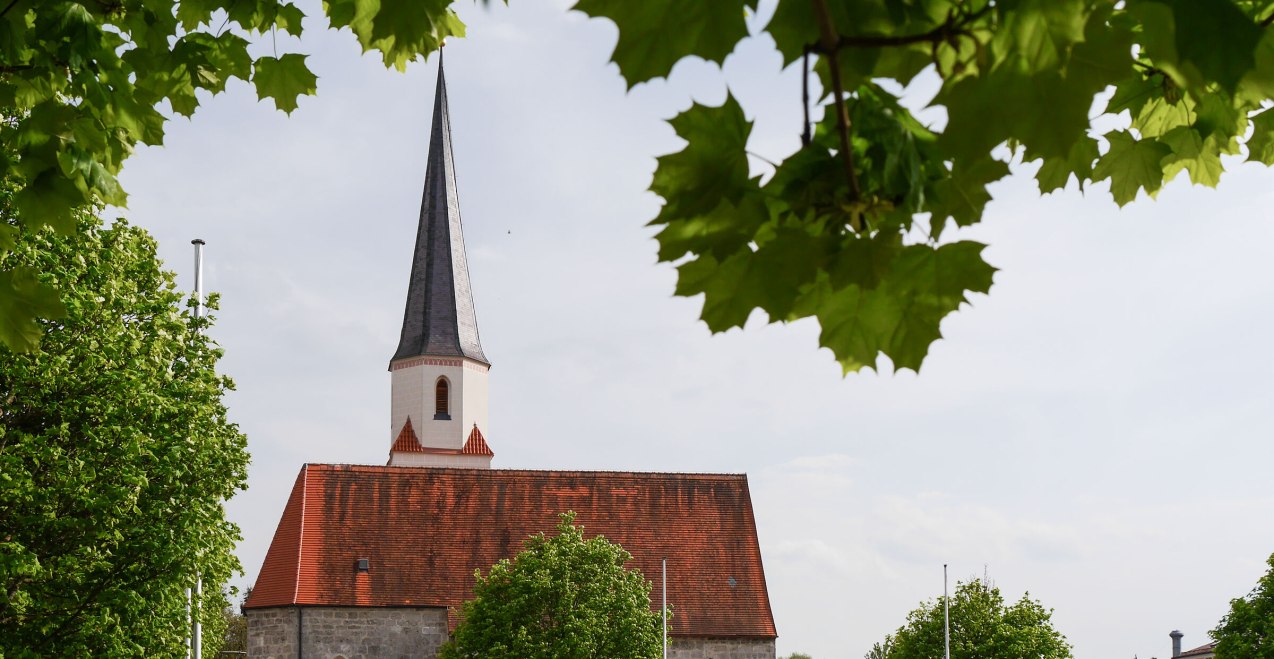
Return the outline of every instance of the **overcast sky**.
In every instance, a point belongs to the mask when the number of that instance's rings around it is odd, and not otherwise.
[[[448,87],[462,212],[483,346],[492,363],[489,438],[497,467],[728,472],[748,473],[781,655],[800,650],[820,659],[860,657],[920,602],[941,594],[943,562],[961,579],[988,574],[1012,600],[1028,592],[1048,606],[1079,657],[1167,657],[1172,628],[1183,630],[1187,648],[1202,644],[1229,603],[1253,587],[1274,547],[1272,344],[1273,171],[1235,164],[1217,191],[1192,188],[1182,179],[1120,211],[1102,186],[1040,198],[1027,165],[996,187],[983,225],[961,235],[989,243],[986,258],[999,269],[992,292],[948,318],[922,372],[842,375],[811,322],[769,326],[759,311],[745,330],[712,337],[698,318],[700,299],[672,298],[675,270],[657,263],[649,221],[661,202],[646,190],[657,156],[682,148],[665,120],[696,101],[718,104],[729,86],[756,122],[751,150],[777,161],[799,146],[799,70],[784,70],[768,36],[745,41],[723,68],[685,61],[665,80],[629,91],[608,58],[617,34],[610,22],[589,20],[557,1],[459,6],[470,36],[446,47]],[[191,238],[207,239],[207,286],[224,296],[214,335],[227,352],[221,366],[239,385],[227,402],[254,455],[247,490],[228,504],[241,529],[242,587],[255,579],[297,471],[304,462],[384,463],[390,442],[388,362],[398,339],[425,165],[437,59],[392,73],[319,17],[301,42],[280,38],[278,50],[307,53],[320,87],[289,119],[240,82],[202,107],[193,121],[173,120],[164,147],[144,149],[127,162],[128,217],[160,238],[162,258],[191,286]]]

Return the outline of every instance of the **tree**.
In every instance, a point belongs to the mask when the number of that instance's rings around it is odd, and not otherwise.
[[[1274,659],[1274,554],[1266,562],[1270,568],[1248,595],[1231,601],[1230,610],[1211,633],[1217,644],[1215,651],[1217,659]]]
[[[944,320],[973,294],[989,292],[995,269],[982,258],[983,244],[952,238],[951,229],[980,223],[993,183],[1009,175],[1011,163],[1036,163],[1041,193],[1108,180],[1113,199],[1122,206],[1185,172],[1194,183],[1215,187],[1223,171],[1221,155],[1244,155],[1250,161],[1274,164],[1274,39],[1274,0],[779,0],[771,18],[752,32],[773,41],[785,64],[801,66],[808,83],[794,102],[823,119],[800,126],[803,147],[789,155],[749,152],[750,120],[732,95],[719,108],[696,104],[670,121],[687,147],[660,159],[650,189],[666,201],[656,217],[660,260],[678,264],[677,295],[704,296],[702,318],[714,333],[742,326],[757,308],[777,323],[813,316],[822,328],[820,339],[847,371],[876,366],[882,354],[897,368],[919,369]],[[196,89],[219,93],[230,76],[252,80],[259,94],[289,112],[299,93],[313,93],[316,84],[299,53],[251,58],[246,37],[280,29],[299,35],[302,12],[281,0],[11,0],[0,14],[0,107],[8,108],[0,135],[3,178],[19,186],[19,216],[28,226],[63,225],[72,208],[96,200],[119,204],[124,198],[114,176],[134,143],[158,143],[165,119],[156,103],[188,115],[197,105]],[[675,1],[579,0],[575,9],[615,22],[620,34],[612,58],[630,86],[665,76],[687,56],[720,63],[747,37],[758,0]],[[381,50],[386,63],[400,67],[465,31],[446,0],[325,0],[330,24],[351,29],[365,50]],[[57,314],[56,290],[32,285],[32,272],[0,271],[0,342],[29,347],[31,318]],[[936,81],[939,91],[927,104],[947,116],[943,125],[923,125],[903,105],[900,90],[920,78]]]
[[[440,650],[440,659],[478,658],[499,659],[588,659],[596,656],[620,659],[657,658],[662,650],[660,614],[651,610],[649,595],[651,587],[639,571],[623,569],[631,554],[600,536],[585,540],[583,527],[574,526],[574,512],[562,514],[555,536],[536,535],[524,541],[524,550],[511,560],[505,559],[493,566],[485,578],[477,571],[474,599],[465,603],[452,640]]]
[[[891,653],[893,648],[893,636],[887,636],[882,642],[873,644],[872,649],[865,655],[865,659],[889,659]]]
[[[1051,611],[1025,594],[1017,603],[1007,606],[998,588],[981,579],[958,583],[950,603],[950,650],[952,659],[1021,659],[1025,657],[1047,659],[1067,659],[1072,658],[1071,649],[1064,636],[1051,625]],[[945,616],[941,599],[923,603],[908,615],[907,623],[867,655],[870,659],[930,659],[943,656],[944,633],[943,626]]]
[[[29,268],[63,293],[66,314],[57,321],[40,321],[42,351],[19,353],[0,346],[0,591],[0,656],[177,656],[189,632],[186,591],[200,574],[205,586],[201,608],[206,628],[216,637],[224,598],[218,587],[240,568],[233,552],[239,529],[224,518],[223,502],[245,486],[247,458],[244,436],[227,419],[222,397],[233,384],[214,370],[222,352],[203,332],[210,320],[196,318],[174,286],[174,275],[161,269],[151,236],[121,220],[105,229],[90,215],[80,215],[74,237],[46,229],[20,229],[0,268]]]

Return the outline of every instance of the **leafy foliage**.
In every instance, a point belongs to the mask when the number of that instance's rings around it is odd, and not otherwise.
[[[1246,597],[1232,599],[1228,613],[1211,633],[1217,644],[1215,650],[1217,659],[1274,659],[1274,554],[1266,561],[1270,568]]]
[[[493,566],[486,577],[476,572],[475,598],[465,603],[452,640],[441,648],[440,659],[478,658],[497,659],[586,659],[598,656],[631,659],[659,657],[662,647],[660,614],[651,610],[649,595],[651,586],[638,571],[623,568],[632,555],[600,536],[585,540],[582,527],[574,526],[574,513],[563,513],[555,536],[536,535],[524,541],[524,550],[511,560],[505,559]]]
[[[619,40],[611,57],[630,86],[667,75],[687,56],[722,63],[742,41],[756,35],[771,39],[786,63],[809,68],[821,89],[822,121],[804,134],[803,147],[757,177],[747,151],[752,122],[732,96],[719,108],[695,105],[671,121],[686,147],[661,159],[650,188],[666,202],[656,219],[660,260],[678,264],[677,295],[703,296],[703,319],[714,333],[741,326],[759,309],[774,323],[814,317],[821,327],[820,341],[848,371],[877,366],[882,355],[896,368],[919,369],[946,318],[975,294],[989,292],[994,272],[978,243],[950,239],[949,228],[979,224],[992,197],[990,186],[1010,174],[1010,164],[1034,163],[1041,193],[1104,181],[1120,206],[1156,191],[1184,171],[1195,184],[1216,186],[1224,170],[1223,154],[1274,163],[1274,121],[1267,107],[1274,96],[1274,0],[780,0],[768,22],[748,29],[758,1],[580,0],[575,9],[616,23]],[[250,55],[249,40],[276,29],[301,34],[302,10],[284,0],[116,0],[83,4],[72,0],[12,0],[0,10],[0,177],[16,190],[17,215],[26,226],[69,229],[74,210],[93,203],[123,204],[126,196],[114,177],[135,144],[158,144],[169,115],[194,113],[203,92],[220,93],[232,77],[247,80],[285,112],[318,86],[300,54]],[[364,50],[378,50],[387,66],[399,67],[465,32],[447,0],[324,0],[331,26],[350,29]],[[33,285],[35,271],[0,270],[0,342],[17,350],[32,347],[35,317],[56,318],[61,311],[55,287]],[[942,126],[924,126],[900,105],[898,90],[921,77],[938,81],[938,91],[928,105],[947,116]],[[13,226],[0,227],[0,254],[6,249]]]
[[[677,295],[703,295],[703,319],[714,333],[742,326],[756,309],[778,323],[814,316],[823,328],[819,339],[849,371],[874,366],[883,354],[898,368],[919,369],[946,316],[991,285],[994,269],[983,260],[981,244],[944,239],[947,229],[980,223],[991,196],[989,186],[1009,175],[1011,163],[1040,163],[1035,173],[1042,193],[1107,180],[1113,199],[1122,207],[1144,192],[1151,196],[1184,170],[1196,184],[1216,186],[1223,171],[1222,155],[1241,155],[1245,138],[1248,159],[1274,164],[1274,120],[1265,108],[1274,96],[1273,0],[779,0],[772,18],[753,32],[771,37],[786,63],[804,66],[807,55],[822,88],[823,119],[797,150],[757,177],[748,163],[748,113],[730,96],[720,108],[695,105],[671,121],[686,148],[660,159],[651,187],[666,203],[652,224],[658,227],[659,259],[678,264]],[[612,57],[630,85],[668,75],[678,60],[691,55],[721,63],[730,51],[718,39],[740,35],[738,23],[755,4],[746,0],[707,3],[725,28],[708,41],[701,36],[702,8],[687,17],[674,1],[581,0],[576,9],[616,22],[620,37]],[[947,116],[945,127],[923,126],[899,105],[897,90],[921,77],[936,78],[940,88],[929,105]],[[1090,112],[1103,96],[1109,96],[1104,112]]]
[[[41,282],[62,290],[66,313],[59,321],[40,321],[42,351],[19,353],[0,346],[0,594],[0,656],[177,656],[188,631],[185,591],[199,573],[205,582],[204,620],[214,638],[225,599],[217,589],[239,566],[232,552],[239,530],[225,519],[222,503],[245,485],[247,459],[244,436],[227,420],[222,398],[232,383],[214,370],[221,351],[201,331],[210,321],[194,318],[175,288],[173,275],[160,269],[152,237],[120,221],[105,230],[88,214],[80,216],[75,237],[58,235],[50,229],[21,229],[0,267],[40,272]]]
[[[1070,659],[1071,649],[1064,636],[1052,627],[1051,612],[1027,594],[1014,604],[1006,605],[998,588],[981,579],[958,583],[950,603],[950,654],[953,659],[1020,659],[1024,657],[1047,659]],[[867,659],[929,659],[943,656],[944,638],[944,611],[941,599],[923,603],[908,615],[907,623],[882,643],[875,644]]]
[[[206,93],[222,93],[232,78],[252,82],[260,99],[270,98],[285,113],[296,109],[298,97],[316,92],[316,79],[299,53],[252,56],[250,41],[278,30],[300,36],[304,13],[287,0],[111,0],[105,3],[70,0],[7,0],[0,5],[0,185],[16,190],[14,215],[0,229],[0,257],[11,248],[15,220],[30,230],[50,225],[63,234],[72,233],[78,211],[102,204],[123,206],[128,198],[115,177],[137,144],[161,145],[165,124],[173,115],[192,116]],[[408,61],[436,49],[445,37],[464,33],[447,0],[325,0],[324,7],[334,28],[349,27],[366,50],[381,50],[386,63],[402,69]],[[15,350],[30,350],[39,336],[34,318],[58,318],[63,310],[55,285],[34,283],[36,271],[11,267],[0,271],[0,344]]]

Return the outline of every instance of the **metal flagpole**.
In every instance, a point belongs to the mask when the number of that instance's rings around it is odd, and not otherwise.
[[[947,564],[944,564],[944,594],[943,598],[944,608],[944,659],[950,659],[950,644],[949,617],[948,580],[947,576],[948,568]]]
[[[192,659],[202,659],[202,631],[200,617],[202,606],[202,580],[200,575],[196,572],[195,596],[192,607],[190,596],[190,590],[187,588],[188,608],[191,625],[191,636],[188,656]],[[197,238],[191,241],[194,248],[195,288],[196,303],[195,314],[196,319],[203,318],[205,311],[203,289],[203,252],[204,240]]]
[[[667,649],[667,573],[666,564],[667,560],[665,556],[661,561],[663,586],[662,607],[661,613],[662,621],[663,651],[663,659],[667,659],[668,654]]]

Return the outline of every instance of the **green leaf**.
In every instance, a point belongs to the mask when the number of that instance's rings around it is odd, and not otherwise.
[[[1071,47],[1083,40],[1086,17],[1084,0],[1022,0],[1011,5],[1011,10],[1003,11],[1004,23],[997,32],[993,43],[998,50],[1012,56],[1027,70],[1033,72],[1055,70],[1069,58]]]
[[[747,142],[753,124],[745,119],[741,106],[730,94],[719,108],[697,104],[673,118],[670,123],[678,136],[687,141],[686,147],[680,152],[659,157],[650,190],[665,199],[665,204],[652,224],[665,224],[676,219],[692,218],[713,211],[723,200],[736,204],[745,192],[756,189],[757,184],[748,178]]]
[[[269,57],[258,58],[254,63],[252,81],[256,87],[259,100],[272,97],[277,108],[289,114],[297,108],[297,98],[301,95],[313,95],[316,91],[317,78],[308,68],[305,63],[306,56],[293,53],[288,53],[279,58]]]
[[[66,311],[55,288],[37,281],[35,270],[29,267],[19,267],[8,270],[0,270],[0,342],[14,352],[26,352],[37,348],[43,333],[36,318],[56,319],[65,316]]]
[[[1100,157],[1098,143],[1092,138],[1086,137],[1074,144],[1067,158],[1045,158],[1041,167],[1036,176],[1041,194],[1046,194],[1065,187],[1072,175],[1076,178],[1081,189],[1092,174],[1094,163]]]
[[[1261,162],[1267,165],[1274,165],[1274,108],[1262,111],[1252,116],[1251,121],[1253,128],[1252,134],[1247,144],[1248,150],[1248,160]]]
[[[1262,34],[1260,27],[1231,0],[1159,0],[1172,9],[1175,31],[1175,49],[1181,65],[1196,68],[1206,82],[1216,81],[1230,95],[1234,94],[1240,81],[1255,65],[1255,51]]]
[[[384,63],[402,71],[408,62],[429,54],[441,47],[448,36],[464,37],[465,27],[450,7],[452,0],[380,0],[379,10],[371,20],[369,37],[364,46],[382,50]],[[356,24],[354,32],[362,38],[359,28]]]
[[[690,297],[701,293],[705,296],[702,318],[713,333],[744,326],[753,309],[760,308],[774,321],[788,320],[802,286],[813,280],[819,266],[820,243],[804,230],[789,227],[778,229],[771,239],[754,251],[745,249],[719,262],[709,254],[679,266],[679,276],[676,295]]]
[[[888,273],[875,289],[852,285],[836,291],[827,280],[811,289],[802,305],[814,309],[822,328],[820,344],[831,349],[847,372],[875,365],[879,353],[888,356],[896,368],[918,370],[932,343],[941,337],[940,322],[966,301],[968,292],[989,292],[995,270],[981,258],[985,245],[964,241],[940,246],[911,245],[896,253]]]
[[[33,228],[48,225],[61,233],[67,233],[73,230],[74,224],[73,210],[91,201],[88,195],[58,170],[46,170],[37,176],[35,180],[17,192],[13,198],[18,217],[26,226]]]
[[[1210,137],[1205,140],[1195,129],[1185,126],[1174,129],[1158,140],[1172,148],[1172,154],[1163,159],[1163,172],[1164,180],[1170,181],[1182,170],[1188,170],[1192,183],[1213,187],[1217,187],[1223,168],[1214,138]]]
[[[619,29],[619,37],[611,58],[618,66],[630,89],[637,84],[659,77],[667,77],[676,63],[685,57],[697,56],[720,65],[747,34],[745,16],[748,9],[755,10],[757,0],[715,0],[704,2],[680,2],[673,0],[580,0],[573,8],[595,18],[610,18]]]
[[[1128,131],[1111,131],[1105,135],[1110,145],[1107,153],[1099,159],[1093,171],[1093,181],[1110,179],[1112,195],[1118,205],[1122,206],[1134,200],[1139,190],[1143,189],[1153,195],[1162,185],[1164,172],[1162,163],[1164,159],[1172,154],[1172,148],[1153,139],[1136,140]]]
[[[934,186],[935,202],[930,209],[932,214],[931,223],[932,234],[935,238],[940,235],[947,218],[951,218],[959,226],[969,226],[980,221],[986,205],[992,198],[986,187],[990,184],[1009,175],[1008,163],[988,157],[977,161],[957,161],[953,167],[950,175],[938,181]]]

